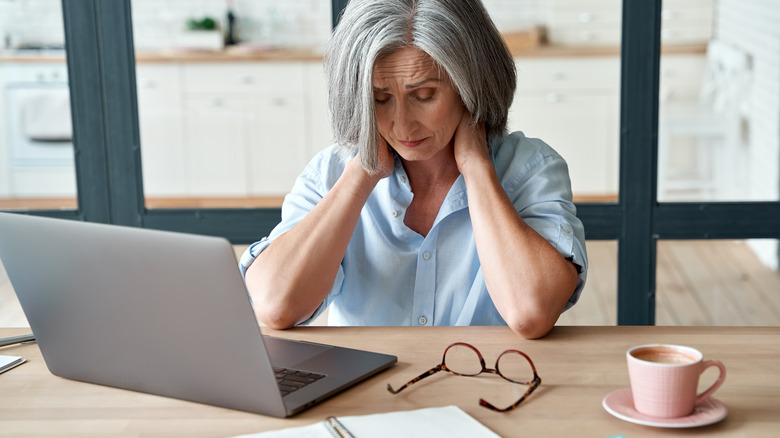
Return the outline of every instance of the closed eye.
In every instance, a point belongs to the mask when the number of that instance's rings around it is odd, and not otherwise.
[[[386,93],[379,91],[375,91],[374,95],[376,103],[381,105],[386,103],[392,98],[392,94]]]
[[[415,91],[413,97],[419,102],[429,102],[433,100],[436,93],[436,88],[422,88]]]

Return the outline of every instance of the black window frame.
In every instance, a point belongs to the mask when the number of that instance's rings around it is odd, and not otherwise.
[[[131,0],[62,0],[72,108],[78,203],[78,210],[31,210],[24,213],[46,216],[221,236],[236,244],[249,243],[268,233],[280,220],[280,208],[202,209],[147,209],[144,202],[131,11]],[[618,294],[617,325],[653,325],[655,321],[656,242],[662,239],[721,239],[780,238],[780,202],[707,202],[659,203],[656,198],[657,176],[657,134],[658,130],[660,38],[662,0],[622,0],[620,146],[619,194],[617,203],[577,203],[578,215],[584,222],[587,240],[616,240],[618,244]],[[334,25],[348,0],[331,0]]]

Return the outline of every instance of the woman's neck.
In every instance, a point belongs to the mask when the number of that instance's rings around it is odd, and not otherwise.
[[[405,214],[404,223],[411,229],[423,236],[427,235],[431,228],[445,198],[453,184],[460,174],[452,152],[452,148],[445,148],[442,152],[428,160],[422,161],[402,161],[404,165],[414,197]]]
[[[413,192],[418,188],[431,187],[444,185],[448,189],[460,174],[454,156],[451,144],[449,147],[443,149],[437,154],[425,161],[409,161],[402,159],[403,165],[409,179]]]

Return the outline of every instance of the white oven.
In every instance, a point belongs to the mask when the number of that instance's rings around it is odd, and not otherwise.
[[[39,197],[75,196],[74,150],[73,145],[67,71],[65,63],[52,62],[48,63],[6,63],[2,66],[3,108],[5,127],[5,159],[9,180],[9,191],[11,196],[20,197],[32,196]]]

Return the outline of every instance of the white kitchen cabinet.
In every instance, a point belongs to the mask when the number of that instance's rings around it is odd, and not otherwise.
[[[548,41],[554,45],[588,47],[620,47],[622,33],[622,0],[547,0],[538,4],[543,22],[547,30]],[[697,44],[707,42],[712,37],[713,9],[713,0],[664,0],[662,6],[662,44],[669,45]]]
[[[307,161],[306,134],[307,128],[304,107],[304,93],[300,90],[296,92],[266,93],[252,100],[251,107],[256,117],[249,125],[249,141],[247,145],[248,173],[249,192],[255,195],[282,195],[289,192],[297,176],[303,169]]]
[[[308,62],[306,65],[306,79],[307,85],[306,92],[306,111],[309,123],[307,132],[308,136],[307,143],[307,162],[321,150],[333,144],[334,138],[331,126],[329,113],[327,89],[324,74],[324,68],[321,62]]]
[[[621,16],[622,4],[621,0],[549,0],[539,4],[547,31],[547,37],[550,44],[569,46],[585,46],[590,47],[599,46],[616,47],[620,45],[621,35]]]
[[[183,113],[181,93],[180,68],[178,64],[172,63],[163,64],[138,64],[136,70],[141,146],[142,167],[144,192],[146,196],[159,197],[175,197],[187,193],[187,185],[185,179],[185,150],[183,140]]]
[[[618,190],[619,140],[619,118],[620,64],[617,58],[573,57],[569,58],[525,58],[516,60],[518,72],[518,87],[510,114],[509,129],[522,131],[529,137],[540,138],[550,145],[568,162],[574,196],[615,196]]]
[[[661,36],[663,45],[672,45],[706,43],[712,37],[714,16],[714,0],[663,0],[662,11],[662,25]]]
[[[73,198],[76,194],[76,184],[73,147],[70,138],[70,113],[66,109],[69,104],[69,95],[67,87],[67,71],[64,62],[11,62],[1,61],[0,66],[0,144],[0,198],[28,197],[32,198],[47,197],[62,197]],[[35,113],[35,118],[25,119]],[[27,123],[35,119],[34,125]],[[55,137],[49,137],[54,131]]]
[[[247,146],[246,127],[253,118],[247,102],[243,99],[226,97],[219,94],[208,94],[195,97],[184,97],[184,130],[185,128],[183,163],[187,195],[198,197],[243,197],[248,195],[247,168]]]
[[[30,166],[28,167],[20,167],[14,168],[10,174],[11,180],[10,190],[13,197],[22,198],[45,198],[54,197],[71,198],[76,196],[76,178],[74,166],[43,167],[37,166]]]
[[[304,66],[302,62],[270,62],[248,63],[237,62],[233,63],[195,63],[183,65],[183,89],[185,105],[185,171],[191,196],[224,196],[283,195],[289,191],[306,162],[306,134],[308,121],[305,113]]]

